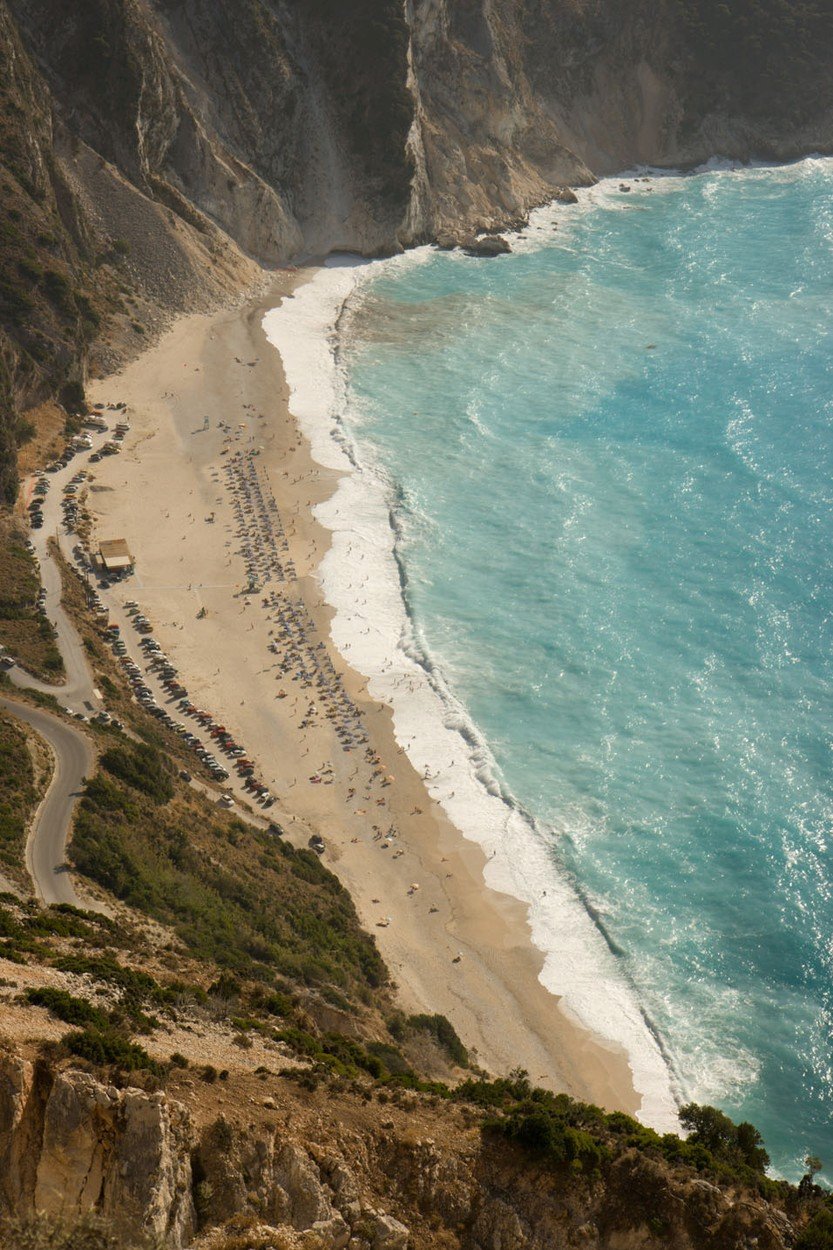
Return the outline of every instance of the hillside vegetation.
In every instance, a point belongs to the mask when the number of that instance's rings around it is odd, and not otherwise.
[[[24,732],[13,722],[0,713],[0,872],[4,868],[10,870],[12,875],[17,876],[21,873],[28,825],[40,796],[36,783],[35,772]]]
[[[55,632],[50,622],[38,606],[38,594],[41,586],[38,566],[26,546],[25,532],[21,524],[0,511],[0,643],[32,674],[46,680],[58,681],[63,674],[63,662],[55,641]]]
[[[191,952],[239,975],[273,984],[276,977],[290,977],[311,985],[330,986],[366,1001],[388,978],[374,941],[360,929],[350,895],[312,852],[295,849],[276,833],[262,833],[210,806],[207,801],[173,780],[161,754],[151,746],[111,748],[101,759],[102,770],[89,784],[77,817],[71,852],[76,868],[131,906],[171,926]]]

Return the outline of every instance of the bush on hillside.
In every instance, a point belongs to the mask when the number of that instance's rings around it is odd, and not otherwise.
[[[164,804],[173,797],[172,766],[163,754],[148,744],[139,744],[131,747],[116,746],[109,749],[101,757],[101,765],[112,775],[149,797],[157,804]]]
[[[796,1241],[794,1250],[833,1250],[833,1206],[826,1205],[815,1214]]]
[[[27,990],[27,1000],[34,1005],[44,1007],[52,1014],[66,1023],[78,1026],[92,1025],[100,1029],[107,1029],[109,1022],[107,1012],[95,1006],[88,1001],[74,996],[65,991],[50,986]]]
[[[446,1052],[455,1064],[461,1067],[468,1067],[469,1063],[468,1053],[452,1024],[443,1014],[417,1014],[409,1017],[407,1024],[411,1029],[426,1033],[433,1037]]]
[[[113,1066],[124,1072],[146,1070],[156,1074],[161,1072],[160,1065],[153,1060],[142,1047],[114,1028],[89,1026],[82,1031],[68,1034],[61,1040],[65,1047],[73,1054],[97,1066]]]

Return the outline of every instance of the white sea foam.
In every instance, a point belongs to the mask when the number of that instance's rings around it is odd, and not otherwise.
[[[360,284],[378,276],[381,266],[416,265],[431,257],[431,249],[419,249],[402,257],[370,262],[335,256],[315,277],[264,319],[266,335],[281,354],[291,394],[291,406],[319,464],[345,472],[333,496],[316,508],[316,517],[333,533],[332,545],[319,570],[323,591],[337,612],[331,625],[333,641],[348,662],[368,678],[371,696],[393,707],[395,734],[434,796],[463,834],[481,845],[488,859],[484,874],[487,884],[527,903],[532,939],[546,957],[540,979],[571,1017],[627,1052],[644,1122],[664,1131],[677,1128],[674,1084],[661,1045],[645,1017],[616,956],[571,883],[557,873],[551,852],[552,832],[537,827],[502,788],[497,767],[488,746],[434,664],[407,610],[407,586],[397,558],[397,504],[395,488],[365,446],[355,442],[341,416],[346,406],[345,381],[338,362],[338,324],[346,301]]]

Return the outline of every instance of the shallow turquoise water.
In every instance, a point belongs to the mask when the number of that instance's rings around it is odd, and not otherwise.
[[[490,744],[507,789],[551,832],[553,870],[569,874],[598,918],[664,1041],[685,1092],[759,1125],[780,1171],[795,1176],[808,1149],[833,1164],[833,784],[831,778],[833,667],[833,162],[811,161],[785,169],[703,174],[598,190],[580,209],[540,214],[511,257],[482,261],[438,253],[384,270],[354,298],[346,347],[350,428],[367,454],[379,457],[396,491],[409,606],[428,651]]]

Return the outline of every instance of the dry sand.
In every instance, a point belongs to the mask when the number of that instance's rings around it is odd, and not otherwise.
[[[291,416],[280,358],[262,334],[261,316],[306,275],[279,274],[272,294],[240,310],[184,317],[138,361],[92,388],[94,401],[127,401],[132,426],[121,455],[97,464],[90,499],[98,538],[126,537],[138,563],[135,576],[109,593],[120,601],[134,597],[153,623],[158,640],[177,666],[193,701],[218,716],[244,745],[279,802],[270,812],[298,845],[316,831],[326,840],[325,860],[351,892],[363,924],[375,935],[406,1011],[443,1012],[481,1065],[497,1075],[521,1065],[536,1082],[613,1109],[635,1112],[639,1106],[625,1054],[573,1023],[537,979],[544,959],[532,945],[524,906],[484,885],[482,850],[462,836],[432,799],[393,737],[390,711],[367,698],[364,679],[351,671],[329,641],[330,610],[323,601],[315,570],[328,545],[328,533],[316,523],[309,508],[334,491],[335,474],[316,465]],[[258,593],[249,595],[224,468],[235,452],[262,449],[252,462],[274,492],[297,574],[295,581],[270,586],[309,613],[308,644],[324,643],[346,691],[359,705],[370,740],[392,782],[382,785],[363,748],[345,752],[319,703],[315,723],[301,729],[311,691],[277,672],[269,647],[273,627]],[[399,834],[387,847],[373,833],[394,824]],[[309,782],[327,764],[333,769],[322,783]]]

